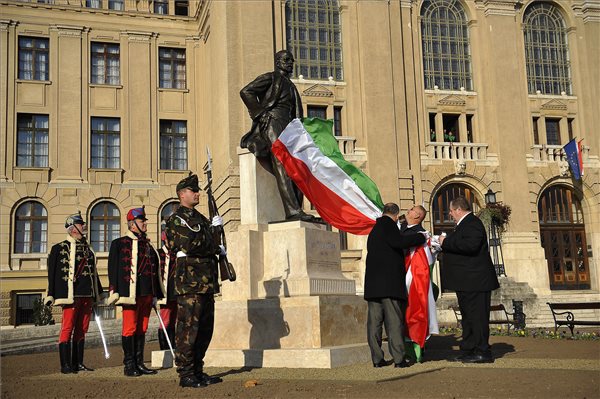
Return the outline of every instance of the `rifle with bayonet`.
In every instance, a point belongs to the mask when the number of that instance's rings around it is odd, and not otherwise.
[[[209,214],[211,221],[214,216],[219,216],[217,204],[212,191],[212,160],[209,148],[207,146],[207,163],[205,167],[205,173],[207,177],[207,186],[206,191],[208,199]],[[219,256],[219,272],[221,281],[228,280],[232,282],[236,280],[236,273],[232,264],[228,261],[226,253]],[[226,252],[227,248],[225,233],[223,226],[217,226],[217,235],[216,239],[218,245],[222,245],[224,247]]]

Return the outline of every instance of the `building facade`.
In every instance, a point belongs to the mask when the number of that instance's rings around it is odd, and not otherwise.
[[[0,321],[3,326],[27,323],[32,301],[46,290],[46,257],[52,244],[63,240],[65,217],[80,210],[88,222],[89,236],[105,281],[109,241],[126,232],[125,215],[130,208],[145,205],[150,219],[149,235],[156,244],[160,241],[160,223],[175,207],[175,184],[191,171],[201,174],[208,146],[213,156],[214,190],[228,229],[235,230],[240,222],[238,142],[251,123],[238,91],[259,74],[273,69],[273,52],[288,47],[297,58],[294,80],[303,98],[306,115],[333,119],[341,151],[376,181],[384,200],[398,202],[402,209],[421,203],[430,211],[425,226],[438,232],[452,227],[446,207],[453,196],[466,195],[476,208],[484,206],[484,194],[490,189],[514,212],[503,242],[505,272],[519,282],[527,282],[537,295],[551,297],[568,292],[594,297],[600,288],[600,198],[599,119],[600,5],[597,0],[537,1],[504,0],[238,1],[51,0],[37,1],[0,0],[2,15],[0,21],[0,142],[4,155],[0,162],[0,268],[1,272]],[[365,237],[343,236],[343,269],[362,286]],[[568,167],[562,148],[570,139],[581,140],[584,176],[576,180]]]

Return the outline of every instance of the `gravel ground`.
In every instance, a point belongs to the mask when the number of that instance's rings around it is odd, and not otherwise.
[[[2,357],[0,365],[2,398],[129,398],[133,397],[152,398],[349,398],[497,398],[600,398],[600,341],[580,341],[506,337],[491,337],[492,347],[496,360],[493,364],[467,365],[447,361],[457,348],[456,336],[433,336],[428,344],[425,362],[406,369],[396,369],[391,366],[377,369],[366,363],[332,369],[240,368],[209,368],[206,372],[223,377],[223,383],[200,389],[179,388],[177,375],[174,369],[162,370],[155,376],[127,378],[122,375],[120,347],[111,347],[112,358],[105,361],[99,348],[86,350],[86,365],[98,368],[93,372],[65,375],[59,374],[58,353],[6,356]],[[146,359],[150,359],[150,351],[156,349],[157,343],[148,343]]]

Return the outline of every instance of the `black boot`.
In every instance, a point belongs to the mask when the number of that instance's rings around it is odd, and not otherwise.
[[[66,374],[74,373],[71,367],[71,342],[69,341],[63,343],[59,343],[59,350],[61,369],[61,373]]]
[[[157,374],[157,371],[148,368],[144,365],[143,356],[144,358],[145,335],[135,335],[135,351],[136,363],[138,371],[143,375]]]
[[[161,350],[169,350],[169,348],[168,344],[166,340],[164,331],[161,329],[159,329],[158,332],[158,338],[160,349]]]
[[[82,340],[76,343],[73,343],[71,368],[74,370],[83,371],[93,371],[95,370],[87,367],[83,364],[84,348],[85,342],[86,341]]]
[[[124,353],[124,375],[130,377],[136,377],[141,375],[136,366],[134,336],[122,336],[122,345]]]
[[[222,378],[214,376],[210,376],[207,374],[203,372],[203,366],[204,362],[203,361],[199,361],[194,364],[194,377],[203,384],[205,385],[209,385],[219,383],[223,381]]]

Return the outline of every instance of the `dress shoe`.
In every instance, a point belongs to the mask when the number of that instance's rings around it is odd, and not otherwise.
[[[210,376],[206,373],[202,373],[201,375],[196,377],[198,380],[206,385],[209,385],[219,383],[223,381],[221,377],[214,376]]]
[[[468,353],[463,353],[460,355],[447,359],[447,361],[452,362],[462,362],[464,358],[471,356],[474,353],[470,352],[466,352]]]
[[[197,379],[194,375],[190,377],[184,377],[180,379],[180,381],[179,385],[182,387],[201,388],[206,386],[206,383]]]
[[[382,360],[376,363],[373,363],[373,365],[375,368],[379,368],[384,367],[388,365],[388,362],[386,360],[382,359]]]
[[[413,365],[413,362],[406,358],[405,358],[399,363],[395,363],[394,367],[397,368],[407,368]]]
[[[461,361],[464,363],[493,363],[494,359],[491,354],[474,353],[463,357]]]

